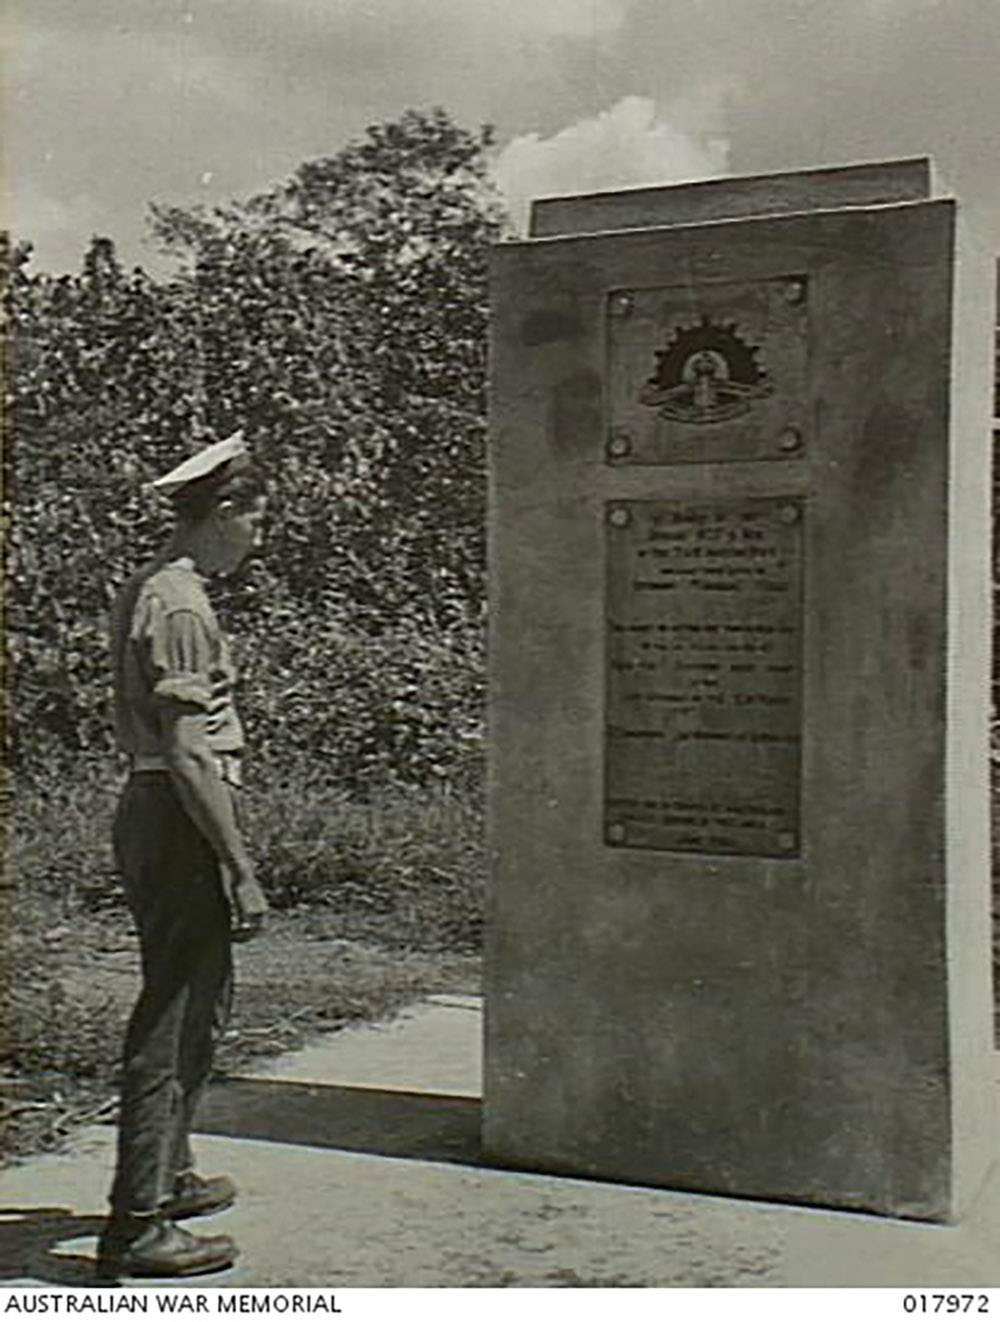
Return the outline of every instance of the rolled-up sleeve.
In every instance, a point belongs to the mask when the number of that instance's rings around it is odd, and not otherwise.
[[[194,611],[182,609],[158,610],[153,608],[146,623],[146,638],[150,688],[154,700],[161,703],[175,702],[194,706],[211,713],[219,700],[213,693],[212,675],[214,652],[211,635],[206,622]]]

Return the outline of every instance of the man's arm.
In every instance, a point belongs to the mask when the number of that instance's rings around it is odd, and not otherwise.
[[[178,704],[170,704],[162,719],[164,749],[171,777],[185,808],[216,854],[228,883],[227,892],[233,908],[236,930],[241,935],[252,935],[261,925],[268,906],[254,873],[234,812],[231,792],[221,777],[217,764],[204,736],[205,713]]]

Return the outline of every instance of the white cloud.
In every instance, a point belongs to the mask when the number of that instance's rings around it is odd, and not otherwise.
[[[729,142],[707,125],[712,120],[718,122],[718,93],[711,93],[674,106],[660,116],[652,99],[628,95],[608,110],[579,121],[544,139],[535,133],[516,137],[500,152],[494,163],[494,176],[517,227],[525,229],[530,203],[535,198],[629,187],[652,186],[713,177],[727,170]],[[698,128],[698,119],[707,127]]]

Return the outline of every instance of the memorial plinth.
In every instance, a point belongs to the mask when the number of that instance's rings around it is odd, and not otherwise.
[[[925,161],[539,203],[533,239],[495,249],[492,328],[490,849],[484,1145],[492,1158],[535,1169],[933,1219],[955,1218],[993,1159],[982,1147],[991,1063],[986,808],[988,462],[992,313],[988,256],[956,222],[956,203],[929,199]]]

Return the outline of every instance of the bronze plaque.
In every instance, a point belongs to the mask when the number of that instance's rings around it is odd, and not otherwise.
[[[802,274],[742,283],[704,283],[611,292],[607,305],[609,418],[605,457],[612,464],[657,464],[801,458],[808,448],[807,377],[809,280]]]
[[[803,499],[792,497],[694,501],[616,501],[607,505],[607,659],[605,830],[608,845],[687,852],[790,857],[800,852],[800,758],[802,717]]]

